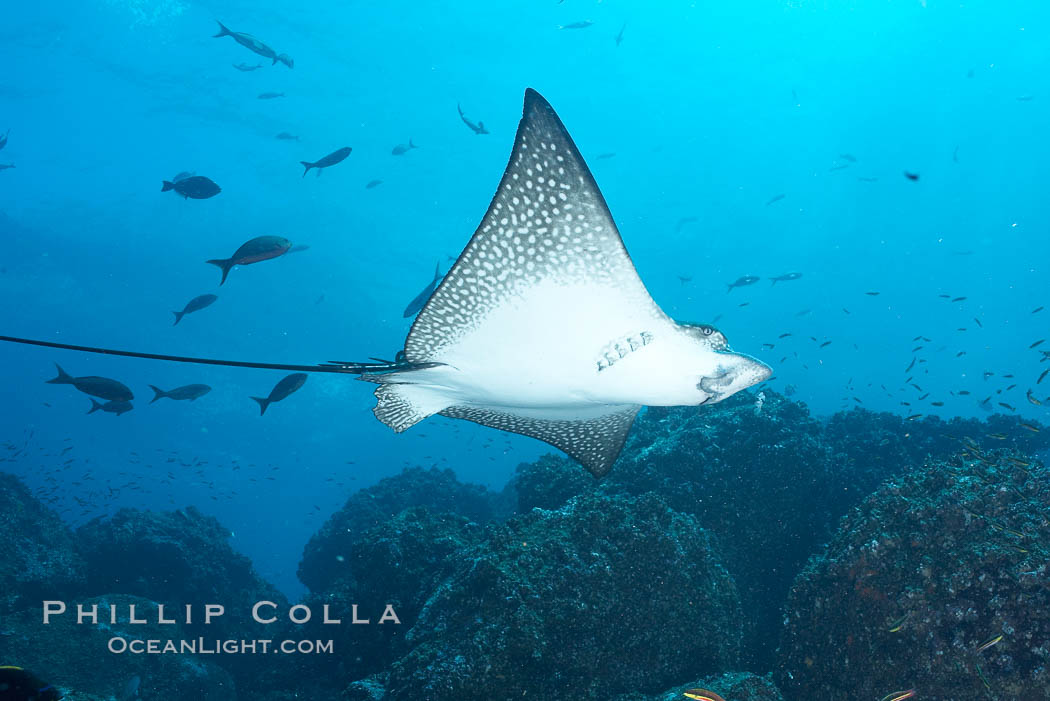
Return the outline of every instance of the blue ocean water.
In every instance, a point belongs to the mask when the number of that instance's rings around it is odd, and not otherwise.
[[[836,2],[693,3],[533,2],[426,4],[304,4],[112,1],[9,6],[0,33],[0,133],[12,130],[0,157],[0,201],[2,334],[170,354],[295,363],[393,356],[410,327],[401,310],[429,282],[436,261],[445,270],[478,224],[506,163],[526,86],[536,88],[556,107],[603,190],[640,274],[658,303],[677,320],[716,321],[736,350],[758,356],[819,416],[855,404],[902,414],[983,415],[978,402],[989,396],[996,410],[1045,420],[1045,409],[1025,399],[1047,365],[1030,345],[1047,335],[1047,303],[1046,179],[1050,11],[1038,3]],[[352,491],[411,465],[452,467],[461,479],[500,487],[516,466],[551,450],[541,443],[438,417],[397,436],[373,418],[371,387],[339,376],[312,376],[300,392],[260,416],[249,396],[264,396],[283,373],[176,365],[4,345],[0,350],[0,440],[32,445],[31,457],[4,466],[39,488],[74,525],[124,505],[152,509],[192,504],[221,519],[264,576],[292,595],[302,590],[294,575],[304,542]],[[86,396],[46,383],[57,361],[71,374],[116,377],[135,390],[136,407],[126,415],[91,414]],[[229,256],[245,239],[278,234],[310,250],[234,271],[224,287],[207,259]],[[160,183],[183,170],[209,176],[224,188],[220,196],[199,202],[160,192]],[[273,66],[227,38],[215,39],[216,19],[293,56],[296,67]],[[197,382],[212,385],[212,393],[193,403],[149,402],[149,383],[166,388]],[[320,177],[302,177],[301,160],[314,160],[345,145],[353,155]],[[204,292],[219,294],[218,302],[172,326],[172,312]],[[492,133],[476,136],[459,120],[456,105]],[[727,293],[727,284],[746,274],[763,278]],[[411,138],[420,147],[397,157],[390,150]],[[803,278],[770,286],[769,278],[790,272]],[[247,74],[231,67],[240,61],[263,67]]]

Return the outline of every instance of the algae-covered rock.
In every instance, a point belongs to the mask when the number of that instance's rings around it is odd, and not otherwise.
[[[741,631],[740,610],[734,584],[720,562],[711,539],[691,517],[673,512],[663,501],[649,495],[636,498],[583,496],[554,511],[537,510],[491,528],[485,542],[461,555],[453,573],[438,585],[408,635],[409,653],[392,665],[386,694],[393,701],[424,698],[434,701],[487,701],[497,698],[577,699],[627,691],[666,688],[678,679],[732,667],[738,661]]]
[[[789,698],[881,698],[892,691],[916,688],[923,700],[935,701],[988,698],[1050,700],[1050,588],[1046,566],[1050,550],[1050,470],[1015,454],[990,455],[975,446],[966,461],[935,463],[888,482],[845,518],[824,556],[814,558],[792,587],[782,645],[777,658],[776,682]]]
[[[454,513],[480,523],[488,522],[497,515],[500,498],[482,486],[460,483],[451,470],[411,468],[393,477],[380,480],[377,484],[353,494],[341,510],[332,515],[307,544],[298,571],[299,578],[312,592],[325,595],[336,581],[349,575],[351,564],[346,557],[354,543],[364,531],[380,524],[388,518],[411,506],[424,506],[435,513]]]
[[[78,695],[69,695],[70,699],[87,699],[94,695],[109,699],[118,696],[133,675],[141,678],[140,695],[142,699],[194,699],[198,701],[231,701],[237,698],[234,682],[228,674],[204,656],[191,654],[152,654],[111,651],[111,644],[121,650],[121,641],[178,641],[195,639],[177,624],[158,624],[157,604],[142,598],[122,595],[107,595],[78,602],[88,609],[93,605],[98,605],[98,624],[85,621],[78,624],[75,605],[70,602],[66,613],[52,617],[48,625],[44,625],[41,606],[4,616],[3,625],[6,634],[0,637],[0,657],[5,663],[30,669],[57,687],[77,690]],[[135,605],[135,616],[149,622],[142,624],[129,622],[131,605]],[[110,605],[117,606],[117,623],[110,623]]]
[[[41,504],[16,476],[0,472],[0,553],[0,615],[34,605],[45,599],[65,599],[82,593],[85,585],[84,562],[76,550],[74,536],[58,515]]]

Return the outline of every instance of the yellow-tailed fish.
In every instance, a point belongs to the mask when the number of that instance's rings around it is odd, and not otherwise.
[[[979,644],[976,648],[976,652],[981,652],[1001,642],[1004,636],[1003,634],[999,634]]]
[[[725,699],[716,693],[708,690],[697,688],[689,689],[683,692],[683,697],[697,701],[725,701]]]
[[[908,690],[892,692],[881,699],[881,701],[902,701],[913,697],[917,694],[917,690],[913,688]]]

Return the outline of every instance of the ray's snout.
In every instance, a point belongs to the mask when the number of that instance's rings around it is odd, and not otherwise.
[[[719,365],[720,372],[714,375],[702,377],[697,388],[711,396],[705,403],[713,403],[718,402],[742,390],[766,380],[772,375],[772,369],[763,363],[749,356],[733,353],[725,353],[723,362]]]

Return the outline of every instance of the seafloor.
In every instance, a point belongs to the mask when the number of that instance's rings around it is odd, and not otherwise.
[[[1050,700],[1050,473],[1034,456],[1050,447],[1050,432],[1000,414],[979,420],[906,419],[857,409],[817,421],[804,405],[766,390],[764,404],[745,392],[712,409],[649,409],[639,420],[613,473],[599,482],[566,458],[549,456],[522,466],[502,493],[459,482],[451,471],[412,469],[358,492],[307,542],[299,570],[315,620],[259,626],[246,615],[255,601],[289,603],[228,545],[228,530],[191,507],[167,513],[125,510],[72,531],[11,475],[0,475],[0,660],[32,669],[76,700],[116,699],[127,680],[138,674],[142,699],[412,701],[493,701],[499,699],[659,701],[681,698],[688,687],[711,689],[728,701],[878,699],[911,689],[924,701]],[[107,640],[118,635],[131,639],[333,639],[333,655],[117,655],[107,651]],[[41,601],[115,604],[122,612],[118,622],[77,626],[72,615],[41,625]],[[228,614],[213,624],[157,624],[155,608],[222,602]],[[401,625],[374,624],[386,603],[395,606]],[[325,603],[345,625],[323,625],[318,619]],[[352,603],[373,625],[348,625]],[[153,622],[129,624],[128,604]]]

